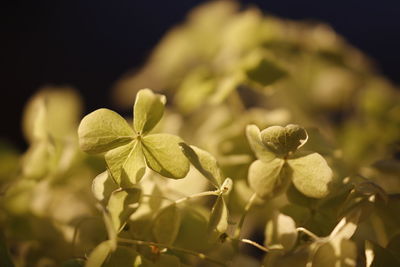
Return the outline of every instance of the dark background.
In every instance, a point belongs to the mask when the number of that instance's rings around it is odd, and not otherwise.
[[[92,0],[46,1],[13,1],[1,4],[0,11],[2,22],[1,47],[0,53],[3,66],[1,83],[2,89],[1,104],[1,138],[11,142],[21,150],[26,146],[23,140],[20,127],[23,106],[29,97],[42,85],[70,85],[79,89],[85,100],[86,112],[102,107],[116,108],[112,106],[110,87],[126,70],[140,66],[153,47],[170,27],[182,21],[189,10],[203,1],[188,0],[138,1],[131,0],[115,1]],[[349,0],[345,1],[296,0],[242,1],[245,5],[251,3],[261,8],[264,12],[291,19],[313,19],[327,22],[340,34],[375,60],[378,69],[396,83],[400,83],[400,69],[398,65],[400,58],[400,1]]]

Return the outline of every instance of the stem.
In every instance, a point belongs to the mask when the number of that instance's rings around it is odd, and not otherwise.
[[[120,242],[138,245],[154,246],[156,247],[165,248],[174,251],[192,255],[197,257],[203,260],[214,263],[221,266],[226,266],[228,265],[218,260],[211,258],[208,256],[202,253],[197,252],[190,250],[185,249],[163,244],[158,243],[149,241],[135,240],[128,239],[122,238],[118,238],[119,243]]]
[[[249,199],[245,206],[244,211],[241,217],[237,227],[235,231],[235,237],[238,238],[240,237],[240,235],[245,218],[249,211],[252,206],[253,205],[257,195],[255,194],[257,193],[253,193],[253,194]]]
[[[299,232],[301,232],[305,233],[315,240],[320,240],[322,239],[310,231],[305,228],[301,227],[299,227],[296,230]]]
[[[249,244],[263,251],[268,253],[270,250],[270,249],[257,243],[257,242],[247,239],[240,239],[238,240],[244,243]]]
[[[175,204],[178,204],[194,198],[205,196],[218,196],[220,193],[220,189],[213,191],[207,191],[195,194],[181,198],[175,201]]]
[[[153,198],[157,198],[169,201],[173,203],[175,202],[175,201],[167,197],[154,195],[144,194],[142,194],[142,197]]]

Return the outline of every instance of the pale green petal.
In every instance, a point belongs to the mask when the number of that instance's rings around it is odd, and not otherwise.
[[[275,159],[268,162],[257,160],[250,165],[248,177],[249,184],[253,191],[256,192],[259,197],[265,198],[279,193],[283,186],[285,186],[287,182],[287,178],[283,169],[285,161],[279,158],[275,158]]]
[[[177,136],[168,134],[154,134],[146,136],[142,139],[143,153],[144,153],[147,165],[149,167],[156,172],[164,176],[169,178],[173,178],[177,179],[185,177],[189,170],[189,162],[183,153],[179,145],[179,144],[183,142],[181,138]]]
[[[259,128],[255,125],[248,125],[246,128],[246,134],[250,147],[255,154],[258,159],[265,161],[269,161],[275,158],[276,156],[273,152],[266,147],[262,141],[261,136],[261,134]]]
[[[145,134],[152,130],[162,117],[164,112],[164,106],[166,102],[165,96],[153,93],[150,89],[142,89],[137,93],[135,102],[134,107],[134,127],[135,131],[139,134]]]
[[[222,175],[220,169],[216,160],[210,153],[206,151],[194,146],[190,146],[182,142],[180,145],[184,154],[189,160],[194,167],[202,174],[217,188],[221,187],[222,179]]]
[[[304,156],[288,159],[288,164],[290,167],[292,174],[292,180],[296,188],[302,193],[309,197],[318,198],[322,198],[326,196],[329,192],[329,184],[331,183],[333,175],[332,171],[325,160],[320,154],[316,153],[311,153]]]
[[[170,245],[173,244],[178,234],[181,222],[181,212],[174,203],[164,208],[159,212],[154,220],[153,228],[153,232],[154,236],[159,243],[166,244]]]
[[[129,188],[125,189],[120,189],[113,192],[110,197],[107,207],[107,209],[111,217],[112,222],[115,230],[119,232],[125,224],[131,214],[137,209],[141,194],[141,190],[138,188]]]
[[[101,108],[89,114],[83,118],[78,128],[79,142],[82,150],[89,153],[101,153],[132,141],[134,134],[133,130],[125,120],[125,119],[115,112],[108,109]]]
[[[105,154],[105,158],[107,166],[113,177],[122,187],[129,187],[134,184],[138,183],[143,176],[145,172],[146,166],[144,160],[144,156],[142,152],[141,142],[136,141],[109,151]]]

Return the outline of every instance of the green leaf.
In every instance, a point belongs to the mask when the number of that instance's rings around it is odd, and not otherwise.
[[[265,238],[267,246],[277,245],[277,244],[281,245],[285,251],[290,251],[296,243],[297,239],[297,234],[296,225],[293,219],[285,214],[278,214],[271,220],[267,223],[265,231]]]
[[[141,194],[141,190],[138,188],[128,188],[126,189],[121,189],[114,191],[111,195],[107,206],[107,210],[109,211],[114,228],[118,232],[121,230],[130,216],[138,207],[138,203],[140,199]]]
[[[248,125],[246,128],[246,134],[250,147],[255,154],[258,159],[265,161],[269,161],[275,158],[276,157],[274,153],[268,149],[268,147],[264,145],[261,138],[261,134],[259,128],[255,125]]]
[[[178,234],[181,222],[181,215],[180,211],[174,203],[162,209],[157,215],[154,220],[153,229],[153,233],[156,240],[160,243],[169,245],[173,244]]]
[[[297,267],[298,266],[308,266],[309,259],[311,254],[309,249],[310,248],[302,246],[304,247],[299,247],[299,248],[289,252],[285,253],[284,251],[278,250],[272,250],[268,253],[267,254],[265,258],[262,266],[266,267],[289,266]]]
[[[308,137],[307,133],[304,128],[297,125],[290,124],[285,127],[279,126],[272,126],[265,129],[261,132],[261,138],[264,145],[266,146],[278,155],[283,156],[287,155],[288,153],[296,151],[296,150],[307,142]]]
[[[232,179],[228,177],[228,178],[225,179],[220,188],[220,190],[222,193],[222,195],[229,195],[229,194],[231,191],[233,187],[233,183]]]
[[[281,189],[285,187],[287,183],[287,178],[283,169],[285,163],[284,159],[276,158],[268,162],[257,160],[251,164],[249,169],[248,178],[249,184],[253,191],[256,192],[259,197],[264,198],[280,193]]]
[[[197,109],[203,105],[215,90],[216,86],[216,82],[215,78],[211,76],[209,68],[198,68],[189,73],[184,77],[182,82],[178,88],[175,97],[174,102],[182,113],[186,114],[191,112]]]
[[[300,192],[309,197],[318,198],[322,198],[326,196],[329,192],[329,184],[331,183],[333,175],[332,171],[325,160],[320,154],[316,153],[310,153],[303,156],[288,159],[287,162],[290,167],[292,174],[292,180],[295,186]]]
[[[125,119],[115,112],[108,109],[101,108],[85,116],[81,122],[78,129],[79,143],[82,150],[89,153],[101,153],[130,142],[134,139],[134,134],[133,130],[125,120]]]
[[[324,243],[317,249],[312,262],[312,267],[339,266],[356,266],[357,252],[357,247],[354,242],[349,239],[353,236],[357,229],[361,212],[362,211],[358,210],[351,213],[347,216],[340,220],[339,222],[332,231],[328,238],[326,242]]]
[[[50,143],[46,141],[40,141],[36,142],[29,147],[28,151],[24,154],[23,159],[23,165],[22,167],[23,175],[28,177],[37,178],[43,177],[48,172],[51,165],[54,153],[54,146]]]
[[[67,137],[77,130],[76,129],[79,122],[82,105],[80,98],[76,91],[65,87],[57,87],[53,88],[50,87],[42,89],[29,100],[24,109],[23,124],[23,129],[26,139],[31,143],[35,140],[44,139],[50,136],[50,137],[55,139]]]
[[[341,239],[337,247],[331,242],[328,242],[320,246],[315,253],[312,262],[312,267],[330,267],[341,266],[352,267],[356,266],[357,254],[357,246],[353,241],[345,239]]]
[[[102,173],[95,177],[92,183],[92,191],[96,199],[101,202],[107,202],[112,192],[116,190],[118,188],[117,184],[113,181],[108,171],[106,171]]]
[[[263,58],[259,58],[258,60],[254,61],[251,65],[246,68],[245,73],[247,80],[251,81],[260,86],[264,87],[270,85],[276,81],[286,76],[286,72],[280,67],[275,63],[270,60]]]
[[[194,167],[204,176],[217,188],[219,188],[222,182],[222,175],[220,169],[216,160],[211,154],[206,151],[194,146],[190,146],[184,143],[180,143],[180,147],[181,147],[184,154],[189,160]]]
[[[108,240],[99,244],[91,253],[88,258],[86,262],[85,267],[101,267],[109,255],[112,250],[112,242]]]
[[[116,182],[120,184],[122,188],[123,187],[132,187],[134,184],[138,183],[145,173],[146,167],[144,160],[144,156],[142,152],[142,147],[141,142],[135,141],[130,143],[116,148],[109,151],[105,154],[105,158],[107,166]]]
[[[150,89],[142,89],[137,93],[135,102],[134,107],[134,115],[133,113],[134,121],[134,128],[137,133],[142,135],[147,133],[153,129],[155,125],[159,122],[163,115],[164,111],[164,106],[166,102],[165,96],[153,93]]]
[[[81,267],[85,266],[85,261],[82,259],[70,259],[62,263],[61,267]],[[6,265],[5,267],[7,267]]]
[[[142,138],[143,152],[144,153],[147,165],[149,167],[156,172],[164,176],[169,178],[173,178],[177,179],[185,177],[189,170],[189,162],[183,153],[179,145],[179,143],[183,142],[181,138],[177,136],[168,134],[152,134]]]
[[[398,234],[393,237],[389,243],[386,248],[384,248],[374,242],[368,241],[371,245],[373,247],[374,257],[371,267],[392,266],[400,266],[400,252],[399,239],[400,235]]]
[[[228,210],[225,201],[221,194],[217,199],[212,208],[208,225],[208,232],[210,232],[215,229],[219,232],[221,233],[225,233],[228,227]]]
[[[126,247],[119,246],[116,250],[112,252],[110,256],[102,266],[103,267],[133,267],[137,257],[138,257],[138,254],[134,249]]]

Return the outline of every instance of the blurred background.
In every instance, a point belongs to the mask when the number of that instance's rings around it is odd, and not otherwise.
[[[67,85],[77,88],[84,98],[87,112],[102,107],[109,107],[118,110],[113,103],[110,89],[114,82],[127,72],[140,66],[166,31],[178,23],[182,22],[190,9],[206,1],[192,0],[166,1],[139,1],[127,0],[119,1],[85,0],[71,1],[9,1],[2,5],[3,28],[2,33],[2,62],[3,66],[1,108],[2,120],[1,139],[12,142],[19,150],[24,150],[26,146],[21,133],[21,118],[24,105],[30,96],[39,88],[46,85]],[[399,1],[321,1],[315,0],[293,1],[278,0],[272,1],[239,1],[245,6],[254,5],[262,9],[265,13],[296,20],[316,20],[326,22],[353,45],[371,57],[378,69],[396,84],[400,82],[399,54],[400,36]]]

